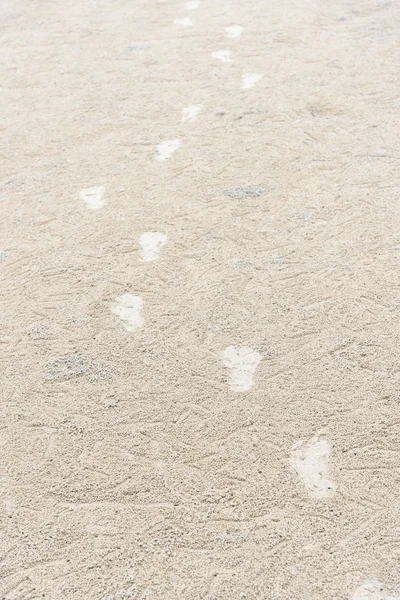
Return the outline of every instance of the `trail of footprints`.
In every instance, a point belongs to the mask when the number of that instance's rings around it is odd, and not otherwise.
[[[333,496],[337,487],[328,477],[331,448],[329,440],[316,436],[305,442],[298,442],[292,449],[290,459],[291,468],[311,496],[317,499],[324,499]],[[253,348],[229,346],[221,354],[222,367],[226,367],[230,389],[236,393],[246,393],[253,387],[257,369],[262,359],[261,354]],[[111,312],[120,319],[123,327],[129,332],[135,332],[145,325],[142,297],[126,292],[116,299],[110,306]],[[139,239],[141,261],[148,263],[157,261],[168,238],[163,232],[143,232]],[[90,210],[99,210],[106,206],[106,187],[102,185],[80,190],[79,197]],[[157,146],[155,158],[159,163],[168,160],[181,146],[181,139],[162,140]],[[183,108],[181,114],[181,123],[195,122],[204,109],[202,104],[195,104]],[[242,89],[249,89],[262,79],[262,74],[254,73],[245,73],[242,78]],[[232,62],[230,50],[220,50],[212,53],[212,57],[224,63]],[[232,25],[225,28],[225,35],[230,38],[240,37],[244,28],[239,25]],[[191,0],[185,3],[185,9],[191,11],[197,9],[201,3],[197,0]],[[193,24],[188,17],[174,20],[176,24],[188,26]]]
[[[330,477],[330,461],[332,450],[332,444],[325,436],[317,434],[307,440],[298,441],[293,445],[288,462],[293,474],[312,499],[319,501],[328,500],[334,496],[337,491],[337,485]],[[226,370],[229,386],[232,392],[239,394],[248,393],[254,385],[257,378],[257,370],[262,360],[262,355],[256,350],[246,346],[228,346],[221,354],[221,366]],[[132,333],[145,326],[142,297],[127,292],[116,298],[110,306],[110,310],[121,322],[126,331]],[[157,261],[167,241],[167,236],[161,232],[147,231],[139,237],[140,261],[148,263]],[[351,600],[400,600],[400,596],[392,596],[378,580],[372,579],[366,581],[354,591]],[[79,197],[89,210],[98,210],[106,207],[106,188],[102,185],[81,189]],[[162,140],[157,146],[155,158],[159,163],[168,160],[181,146],[181,139]],[[194,104],[181,109],[181,123],[195,122],[204,109],[202,104]],[[241,88],[247,90],[255,86],[264,76],[260,73],[246,73],[242,75]],[[212,58],[226,64],[233,62],[231,51],[223,49],[212,52]],[[243,26],[235,24],[224,28],[226,38],[239,38],[243,31]],[[175,18],[174,25],[189,27],[195,25],[189,17]],[[185,10],[192,11],[200,6],[200,0],[189,0],[184,5]]]
[[[332,497],[337,489],[337,485],[328,478],[331,443],[321,436],[315,436],[309,440],[297,442],[292,449],[290,456],[290,465],[294,474],[313,498],[321,500]],[[226,369],[229,386],[232,392],[241,394],[249,392],[254,385],[257,369],[262,359],[261,354],[253,348],[244,346],[240,347],[230,346],[221,353],[221,366]],[[141,296],[126,292],[109,305],[111,311],[120,321],[126,332],[132,333],[145,326],[144,309],[144,302]],[[139,241],[141,262],[148,263],[157,261],[167,241],[166,234],[156,231],[148,231],[141,234]],[[80,190],[79,196],[89,210],[98,210],[106,207],[106,187],[102,185]],[[157,146],[155,158],[159,163],[168,160],[181,146],[181,139],[162,140]],[[204,109],[202,104],[194,104],[181,109],[181,123],[195,122]],[[242,89],[249,89],[261,80],[263,74],[255,73],[245,73],[242,78]],[[213,58],[224,63],[233,63],[230,50],[217,50],[212,53]],[[225,28],[226,38],[237,38],[241,36],[244,27],[236,24]],[[193,11],[201,5],[199,0],[188,0],[184,6],[186,10]],[[190,26],[194,23],[187,17],[175,19],[175,25]]]

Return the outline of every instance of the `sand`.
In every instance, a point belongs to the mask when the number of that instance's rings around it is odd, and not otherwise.
[[[7,600],[386,600],[400,599],[399,402],[400,379],[399,58],[400,4],[381,0],[200,0],[3,0],[1,8],[1,277],[0,598]]]

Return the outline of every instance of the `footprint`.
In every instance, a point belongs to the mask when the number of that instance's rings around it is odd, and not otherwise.
[[[143,304],[143,300],[140,296],[136,296],[129,293],[124,293],[123,295],[117,298],[110,308],[111,312],[119,317],[123,321],[123,325],[127,331],[132,332],[143,326],[145,322],[144,318],[141,316],[141,312]]]
[[[141,247],[141,257],[142,261],[147,262],[156,261],[158,258],[162,247],[166,244],[167,238],[165,234],[158,232],[145,232],[140,236],[139,240]]]
[[[252,73],[248,73],[243,75],[242,80],[242,89],[248,89],[252,88],[255,84],[261,80],[263,76],[262,74]]]
[[[188,10],[192,10],[197,9],[200,5],[200,1],[198,0],[189,0],[189,1],[185,3],[185,9]]]
[[[400,600],[400,596],[393,596],[388,593],[385,589],[383,585],[377,579],[373,579],[364,582],[363,584],[356,589],[352,597],[352,600]]]
[[[8,517],[12,517],[15,511],[15,499],[10,496],[8,496],[3,498],[3,500],[6,512],[8,516]]]
[[[178,139],[174,140],[167,140],[162,142],[157,145],[157,151],[158,153],[155,158],[160,162],[167,160],[181,145],[181,141]]]
[[[177,25],[183,26],[184,27],[188,27],[193,26],[193,23],[191,19],[187,17],[183,17],[185,18],[179,18],[174,20],[174,24]]]
[[[317,435],[306,442],[302,440],[293,446],[290,459],[291,465],[297,475],[302,481],[311,495],[319,499],[331,497],[336,493],[337,485],[327,478],[329,470],[329,462],[331,451],[331,443],[325,438]]]
[[[79,194],[80,199],[85,202],[88,209],[95,210],[101,209],[105,206],[106,202],[104,198],[105,193],[106,189],[105,186],[97,186],[81,190]]]
[[[245,392],[251,389],[256,369],[262,358],[260,353],[248,347],[238,347],[228,346],[223,353],[222,358],[224,366],[229,369],[229,382],[232,390],[238,392]]]
[[[235,38],[240,36],[243,30],[243,27],[239,25],[233,25],[225,28],[225,30],[227,37],[231,38]]]
[[[224,63],[230,63],[234,61],[231,58],[231,52],[228,50],[221,50],[219,51],[215,51],[212,53],[212,57],[217,59]]]
[[[192,122],[196,121],[198,116],[202,111],[204,107],[202,105],[198,104],[199,105],[193,105],[186,107],[182,109],[182,117],[181,122]]]

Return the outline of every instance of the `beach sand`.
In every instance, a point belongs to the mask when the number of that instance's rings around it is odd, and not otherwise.
[[[377,0],[200,0],[3,0],[1,7],[1,219],[0,588],[0,598],[7,600],[390,600],[400,599],[400,426],[399,407],[400,373],[399,44],[400,4]]]

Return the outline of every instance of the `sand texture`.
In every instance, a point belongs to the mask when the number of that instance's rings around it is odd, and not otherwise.
[[[0,336],[0,600],[400,600],[400,126],[400,3],[380,0],[2,0],[1,13]]]

